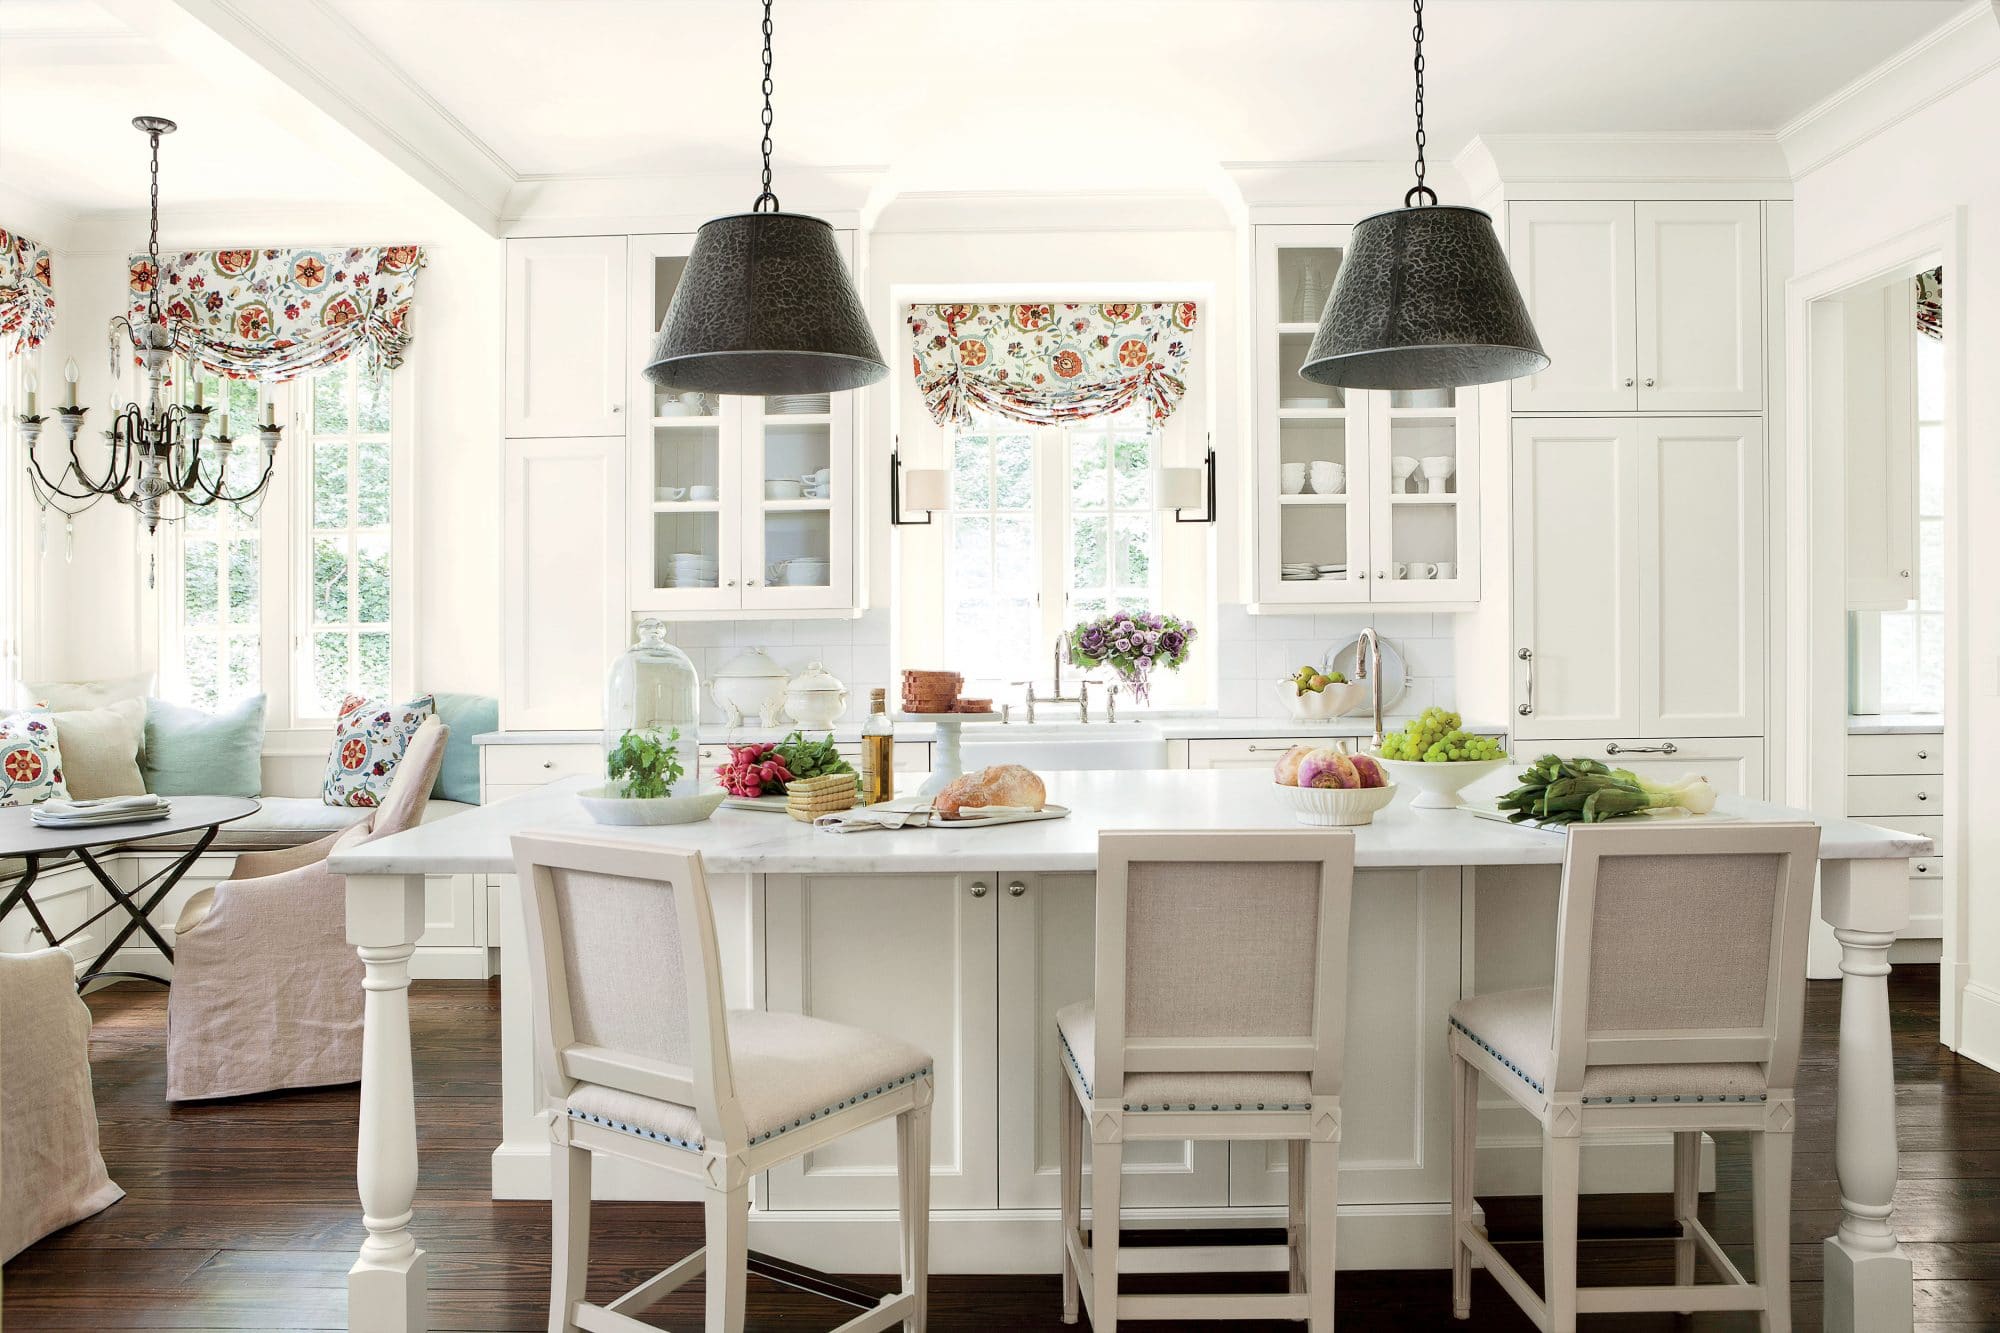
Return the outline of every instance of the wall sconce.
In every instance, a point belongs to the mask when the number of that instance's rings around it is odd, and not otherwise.
[[[1215,523],[1217,519],[1216,455],[1213,449],[1211,436],[1203,464],[1198,467],[1171,467],[1161,469],[1161,508],[1174,509],[1176,523]],[[1203,515],[1193,518],[1183,517],[1182,510],[1202,507]]]
[[[890,475],[890,519],[894,526],[918,526],[929,525],[935,512],[950,509],[947,471],[943,469],[912,468],[905,472],[900,459],[900,441],[898,437],[892,448]],[[904,490],[907,483],[910,506],[925,512],[922,520],[904,518]]]

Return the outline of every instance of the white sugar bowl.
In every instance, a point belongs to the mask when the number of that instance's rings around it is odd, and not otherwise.
[[[755,718],[757,726],[774,728],[786,702],[787,673],[760,648],[752,647],[733,658],[710,677],[709,686],[711,697],[724,712],[730,728],[743,727],[746,718]]]
[[[814,661],[801,674],[790,681],[785,694],[785,711],[803,727],[814,729],[829,729],[845,710],[849,695],[848,688],[824,668],[822,663]]]

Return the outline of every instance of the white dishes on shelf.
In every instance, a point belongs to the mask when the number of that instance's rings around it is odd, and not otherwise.
[[[1403,493],[1409,491],[1409,481],[1419,468],[1418,460],[1411,457],[1398,455],[1391,458],[1392,489],[1394,493]]]
[[[815,557],[800,557],[774,563],[767,568],[769,583],[784,586],[825,586],[830,566],[827,560]]]
[[[802,498],[804,490],[803,482],[795,479],[771,479],[764,483],[765,499],[770,500],[793,500]]]
[[[667,573],[667,587],[715,588],[718,584],[718,565],[714,558],[701,553],[681,552],[670,555]]]
[[[656,500],[663,502],[681,502],[687,497],[687,488],[678,486],[656,486],[655,490]]]
[[[771,414],[792,415],[822,415],[830,412],[830,394],[809,394],[781,395],[768,399],[768,410]]]
[[[1302,581],[1322,579],[1345,579],[1349,570],[1347,564],[1318,564],[1306,562],[1288,562],[1281,566],[1281,579],[1285,581]]]
[[[717,499],[718,494],[717,487],[712,485],[693,485],[688,488],[688,498],[695,501],[712,501]]]
[[[1286,462],[1280,464],[1280,483],[1282,494],[1303,494],[1307,477],[1307,467],[1305,463]]]
[[[1425,456],[1421,461],[1421,467],[1424,475],[1426,493],[1440,494],[1445,492],[1448,481],[1455,472],[1455,458],[1449,455]]]
[[[1346,469],[1342,464],[1328,460],[1315,460],[1310,464],[1308,475],[1312,490],[1315,494],[1332,495],[1344,493],[1346,485]]]

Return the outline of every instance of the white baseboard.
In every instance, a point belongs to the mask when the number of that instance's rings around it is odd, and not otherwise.
[[[1943,940],[1937,936],[1913,935],[1906,933],[1897,938],[1890,946],[1889,961],[1892,966],[1907,965],[1935,965],[1941,962]]]
[[[1960,1013],[1957,1053],[1991,1069],[2000,1070],[2000,992],[1981,982],[1968,980],[1959,991]]]

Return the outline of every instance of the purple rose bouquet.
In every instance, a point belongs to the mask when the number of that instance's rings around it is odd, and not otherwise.
[[[1192,623],[1175,616],[1150,613],[1131,614],[1121,612],[1074,626],[1068,636],[1070,664],[1086,670],[1108,665],[1130,688],[1140,704],[1149,701],[1151,674],[1157,670],[1176,670],[1185,663],[1196,630]]]

